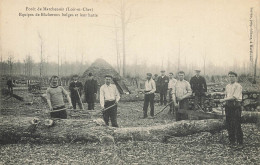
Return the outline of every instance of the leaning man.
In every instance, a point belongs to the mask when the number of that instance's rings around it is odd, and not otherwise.
[[[100,101],[101,107],[104,111],[103,112],[103,118],[107,126],[109,125],[109,119],[111,120],[112,126],[113,127],[118,127],[117,120],[117,106],[119,99],[120,101],[120,96],[118,91],[115,85],[110,83],[112,82],[112,76],[110,75],[106,75],[105,78],[105,84],[101,86],[100,91]],[[106,109],[107,108],[109,109]],[[105,109],[107,110],[104,110]]]
[[[220,102],[226,102],[225,108],[226,120],[227,127],[229,138],[230,144],[235,144],[236,141],[239,144],[243,144],[243,134],[241,126],[241,114],[242,108],[241,110],[242,92],[242,86],[238,83],[236,82],[237,78],[237,73],[230,71],[228,74],[230,82],[231,83],[226,86],[225,94],[225,98],[224,99],[220,99]]]

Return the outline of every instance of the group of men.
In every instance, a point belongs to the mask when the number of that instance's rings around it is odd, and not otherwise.
[[[190,82],[184,80],[185,74],[182,70],[178,72],[178,80],[174,79],[173,73],[169,73],[169,77],[166,76],[163,69],[160,77],[155,76],[154,80],[151,73],[147,73],[147,79],[145,83],[145,96],[143,110],[143,119],[148,117],[147,113],[149,104],[150,104],[150,115],[154,117],[154,100],[156,90],[160,95],[160,105],[167,104],[167,92],[169,95],[170,113],[174,112],[172,108],[184,109],[189,110],[189,105],[188,98],[193,94],[195,98],[195,109],[204,110],[204,103],[207,90],[207,86],[206,81],[204,77],[200,76],[200,70],[195,70],[196,74],[191,78]],[[230,144],[235,144],[236,141],[239,144],[243,144],[243,133],[241,127],[241,115],[242,87],[237,81],[237,73],[230,71],[228,74],[231,83],[226,86],[225,94],[225,98],[220,100],[220,102],[225,103],[225,110],[227,127],[229,138]],[[187,119],[187,115],[176,113],[176,121],[180,120]]]
[[[167,77],[164,70],[161,71],[161,76],[154,75],[156,76],[152,78],[152,74],[151,73],[147,73],[147,80],[145,83],[145,91],[144,114],[144,118],[148,117],[147,116],[147,110],[149,103],[150,105],[151,111],[150,113],[152,117],[154,114],[154,93],[159,93],[160,95],[160,105],[167,105],[167,95],[169,95],[169,99],[170,109],[169,113],[173,113],[174,105],[184,109],[189,109],[188,99],[187,98],[193,94],[195,97],[195,109],[198,110],[204,110],[204,102],[207,90],[207,88],[206,81],[204,77],[200,76],[200,70],[195,70],[196,74],[195,76],[191,78],[190,82],[184,80],[185,73],[182,71],[178,72],[178,80],[174,79],[174,75],[171,71]]]
[[[50,80],[50,87],[46,90],[47,98],[47,102],[49,106],[51,113],[51,117],[56,118],[60,118],[67,119],[67,114],[65,110],[65,104],[63,98],[64,94],[66,96],[69,103],[69,108],[76,109],[77,103],[80,109],[84,109],[81,97],[83,89],[85,96],[85,100],[88,104],[88,110],[94,110],[95,101],[97,96],[97,80],[95,80],[93,74],[89,72],[89,76],[84,85],[77,79],[79,79],[78,75],[74,75],[71,82],[69,86],[70,94],[60,85],[60,80],[58,76],[52,76]],[[109,119],[110,119],[113,127],[118,127],[117,120],[117,105],[120,98],[120,95],[115,85],[111,83],[112,81],[112,75],[105,75],[105,84],[100,87],[100,104],[103,111],[103,118],[106,124],[109,125]]]
[[[200,70],[195,70],[196,74],[189,82],[184,79],[185,75],[183,71],[178,71],[178,80],[175,79],[173,73],[169,73],[169,77],[165,75],[165,71],[163,70],[160,77],[155,81],[152,77],[152,73],[147,73],[147,79],[145,82],[143,113],[143,118],[147,118],[148,107],[150,104],[150,115],[154,117],[154,102],[155,92],[159,90],[160,96],[160,105],[167,105],[167,92],[169,95],[170,113],[172,113],[174,107],[180,109],[189,109],[188,98],[193,94],[195,97],[195,102],[196,108],[204,108],[205,93],[207,92],[207,88],[205,78],[200,75]],[[69,103],[69,107],[76,109],[76,103],[82,110],[81,91],[84,89],[85,94],[88,105],[88,109],[94,109],[94,104],[97,92],[97,81],[93,79],[93,75],[90,72],[88,79],[83,87],[82,83],[78,81],[78,76],[73,76],[73,81],[70,83],[71,99],[65,89],[59,85],[59,76],[52,76],[50,82],[50,86],[47,90],[47,101],[51,111],[53,111],[66,108],[63,99],[63,95],[66,95]],[[242,90],[242,86],[236,82],[237,74],[234,72],[229,72],[230,84],[226,85],[225,98],[220,100],[220,102],[226,102],[225,110],[226,116],[227,127],[230,143],[234,144],[236,141],[239,145],[243,143],[243,135],[241,127],[241,112]],[[120,95],[115,85],[111,83],[112,81],[112,76],[106,74],[105,79],[105,83],[100,88],[100,104],[102,109],[104,122],[108,126],[110,119],[113,127],[118,127],[117,120],[117,106],[120,99]],[[51,117],[67,118],[67,114],[58,111]],[[176,115],[176,120],[180,120],[187,119],[187,116],[180,114]]]

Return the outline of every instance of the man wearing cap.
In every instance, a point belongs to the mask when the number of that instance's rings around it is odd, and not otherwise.
[[[144,114],[143,118],[147,118],[147,112],[149,104],[150,104],[150,114],[153,118],[154,114],[154,99],[155,95],[154,94],[156,90],[156,86],[155,82],[152,78],[152,74],[151,73],[147,73],[147,80],[145,82],[145,92],[144,90],[145,94],[144,99],[143,112],[143,116]]]
[[[83,86],[81,82],[79,81],[78,80],[78,75],[73,75],[73,81],[70,83],[69,88],[71,96],[72,106],[73,104],[73,109],[76,109],[76,104],[78,103],[79,108],[82,109],[82,102],[80,96],[81,96],[81,92],[83,88]]]
[[[161,76],[159,77],[157,82],[158,82],[160,97],[160,104],[163,105],[163,102],[165,106],[167,103],[167,95],[168,87],[169,79],[165,74],[165,70],[162,70],[161,72]]]
[[[192,93],[192,91],[190,85],[188,81],[184,80],[185,73],[183,71],[179,71],[178,73],[178,77],[179,79],[176,83],[172,90],[172,98],[175,106],[178,107],[178,111],[180,111],[182,109],[188,110],[189,108],[189,103],[188,98]],[[180,113],[176,113],[176,119],[177,121],[182,120],[188,119],[188,116]]]
[[[112,76],[110,75],[106,75],[105,78],[105,84],[101,86],[100,91],[100,101],[101,107],[102,109],[109,108],[107,110],[103,111],[103,118],[107,126],[108,124],[109,126],[109,118],[110,118],[112,125],[112,127],[118,127],[117,120],[117,106],[118,102],[120,99],[120,95],[118,91],[116,86],[113,84],[111,84],[112,80]],[[108,107],[112,107],[110,108]]]
[[[172,90],[174,87],[177,81],[173,76],[173,75],[172,71],[170,74],[169,72],[169,81],[168,85],[169,95],[169,102],[173,101],[172,100]],[[173,108],[174,108],[173,104],[174,103],[170,104],[170,107],[169,114],[172,113],[173,113]]]
[[[205,94],[207,91],[207,86],[206,81],[204,77],[200,76],[200,70],[195,70],[196,74],[191,78],[190,83],[193,94],[195,97],[194,101],[195,107],[196,110],[200,109],[201,110],[205,110],[204,107],[205,98],[206,94]]]
[[[88,104],[88,110],[94,110],[94,104],[96,99],[97,89],[97,82],[94,78],[93,74],[91,73],[88,74],[89,77],[87,81],[85,82],[84,89],[86,100],[86,101]]]
[[[225,97],[224,99],[220,99],[220,102],[226,102],[225,108],[226,120],[227,127],[229,138],[230,144],[235,144],[236,141],[239,144],[243,144],[243,133],[241,127],[241,114],[242,108],[241,110],[242,94],[242,87],[239,83],[235,82],[237,81],[237,73],[230,71],[228,74],[230,82],[231,83],[227,85],[225,89]]]

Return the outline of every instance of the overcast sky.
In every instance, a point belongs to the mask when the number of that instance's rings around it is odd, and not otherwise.
[[[219,65],[233,65],[234,61],[240,63],[249,61],[249,26],[250,8],[253,7],[255,12],[259,11],[260,0],[165,0],[126,0],[129,7],[126,9],[127,15],[131,12],[131,22],[127,25],[126,36],[126,43],[127,63],[132,64],[137,57],[139,63],[145,61],[150,64],[155,64],[160,65],[163,59],[165,66],[168,56],[173,63],[176,63],[179,51],[179,42],[180,46],[181,61],[190,64],[198,65],[202,64],[203,55],[206,54],[207,61]],[[84,54],[84,61],[92,62],[98,58],[103,58],[111,64],[116,64],[115,26],[121,27],[119,17],[115,16],[115,10],[119,9],[119,0],[85,0],[84,2],[79,0],[55,0],[1,0],[1,16],[0,20],[1,46],[1,52],[5,61],[8,57],[8,53],[14,54],[16,60],[23,60],[27,54],[32,55],[35,61],[39,61],[40,57],[40,44],[39,33],[42,37],[43,43],[43,54],[49,61],[56,62],[58,52],[64,61],[81,61],[81,55]],[[25,11],[26,7],[47,7],[64,8],[69,7],[92,8],[98,16],[93,18],[87,17],[20,17],[19,12],[24,14],[31,13],[35,14],[38,11]],[[89,12],[57,12],[49,11],[49,13],[85,13]],[[117,36],[121,37],[120,28]]]

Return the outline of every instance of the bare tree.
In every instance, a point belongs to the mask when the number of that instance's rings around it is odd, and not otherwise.
[[[25,67],[24,70],[24,74],[28,76],[32,76],[32,72],[33,64],[32,56],[29,54],[28,54],[25,59],[24,62]]]
[[[38,31],[38,36],[40,40],[40,77],[44,76],[43,75],[43,64],[44,60],[43,55],[43,40],[41,35]]]
[[[258,26],[258,22],[257,15],[256,13],[255,20],[255,28],[256,34],[255,35],[256,39],[255,37],[256,43],[256,52],[255,59],[254,63],[255,61],[254,68],[254,83],[256,83],[257,68],[258,56],[258,46],[259,48],[258,41],[258,36],[259,38],[258,33],[259,31]]]
[[[9,53],[8,59],[9,73],[11,76],[13,72],[13,66],[14,62],[13,59],[14,61],[13,53],[12,55],[9,51],[8,55]]]
[[[203,62],[204,66],[203,67],[204,75],[205,77],[206,65],[206,59],[207,53],[206,55],[206,50],[205,48],[203,58]]]

